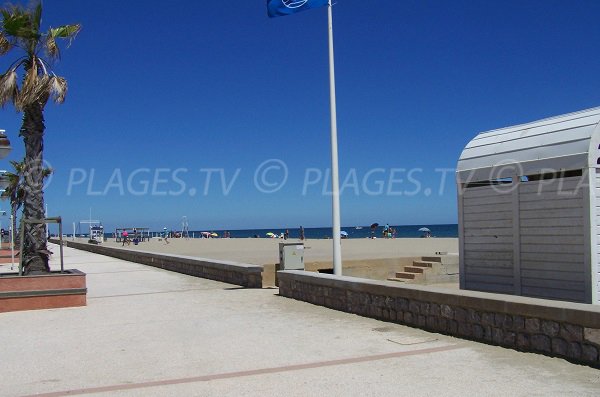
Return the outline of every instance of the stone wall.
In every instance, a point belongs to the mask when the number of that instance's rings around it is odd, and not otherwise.
[[[564,302],[497,294],[414,285],[396,285],[395,283],[297,271],[280,271],[278,275],[280,295],[350,313],[420,328],[431,331],[492,344],[523,351],[541,353],[600,368],[600,307],[593,305]]]
[[[86,243],[67,241],[62,240],[65,246],[142,264],[193,276],[215,280],[251,288],[262,288],[262,266],[210,259],[175,255],[166,255],[150,252],[124,249]],[[50,241],[58,244],[57,240]]]

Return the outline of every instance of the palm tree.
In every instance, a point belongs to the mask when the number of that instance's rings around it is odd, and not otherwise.
[[[80,24],[67,25],[48,29],[45,33],[40,30],[42,10],[41,0],[33,2],[31,6],[7,5],[0,9],[3,18],[0,28],[0,57],[13,49],[20,50],[23,54],[13,62],[5,73],[0,75],[0,106],[12,103],[18,111],[23,112],[23,118],[20,134],[23,138],[25,146],[23,173],[24,178],[23,215],[24,219],[35,219],[40,220],[44,218],[43,173],[43,138],[45,129],[43,111],[50,97],[57,103],[63,103],[67,90],[67,83],[65,79],[54,74],[51,70],[49,62],[59,59],[60,55],[57,39],[66,39],[70,42],[80,30]],[[49,272],[47,243],[45,230],[46,224],[25,224],[25,236],[22,255],[25,273]],[[24,73],[22,82],[19,87],[17,71],[22,69]],[[42,57],[43,53],[47,56],[47,60]]]
[[[10,162],[14,169],[14,173],[7,172],[5,175],[8,179],[9,183],[5,190],[0,197],[1,198],[9,200],[11,207],[13,238],[13,242],[15,245],[18,240],[18,236],[16,224],[17,224],[17,211],[24,205],[25,190],[24,186],[26,182],[24,175],[24,166],[25,162],[24,160],[20,162],[10,160]],[[53,170],[49,168],[45,168],[42,172],[44,180],[45,179],[52,174]]]
[[[24,200],[24,190],[22,186],[22,178],[24,165],[24,161],[19,162],[11,161],[11,163],[16,173],[11,173],[9,172],[5,174],[9,181],[9,183],[5,190],[2,194],[2,198],[6,198],[10,200],[12,224],[11,226],[13,231],[13,245],[16,241],[16,215],[18,210],[22,207]]]

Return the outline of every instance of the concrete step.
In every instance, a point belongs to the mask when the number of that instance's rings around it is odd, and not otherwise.
[[[413,265],[412,266],[425,268],[429,268],[433,267],[434,264],[439,262],[424,261],[420,260],[422,261],[413,261]]]
[[[396,278],[398,278],[410,280],[415,280],[417,277],[422,275],[422,273],[402,272],[396,272]]]
[[[442,258],[438,256],[433,256],[431,257],[421,257],[421,260],[427,262],[436,262],[440,263],[442,262]]]
[[[394,277],[387,278],[388,281],[393,281],[397,282],[406,283],[407,281],[407,279],[398,278]]]
[[[404,266],[403,271],[395,273],[395,277],[389,278],[403,280],[407,283],[424,283],[433,284],[439,282],[453,282],[458,280],[458,265],[457,261],[458,255],[446,255],[438,257],[430,256],[423,257],[419,260],[414,260],[412,265]]]

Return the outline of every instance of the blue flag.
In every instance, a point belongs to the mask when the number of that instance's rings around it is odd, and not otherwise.
[[[328,5],[329,0],[267,0],[267,4],[268,12],[269,17],[274,17],[290,15],[292,14],[310,9]]]

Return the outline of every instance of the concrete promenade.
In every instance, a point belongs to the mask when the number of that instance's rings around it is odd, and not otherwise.
[[[597,396],[600,389],[600,371],[553,358],[486,345],[339,312],[277,296],[277,289],[246,289],[214,281],[196,278],[76,250],[65,248],[66,268],[76,268],[87,273],[88,303],[87,307],[6,313],[0,315],[1,396],[55,396],[78,395],[143,396],[347,396]],[[59,267],[58,255],[54,255],[53,268]],[[0,271],[6,271],[11,265],[0,265]],[[51,249],[58,254],[58,246]]]

